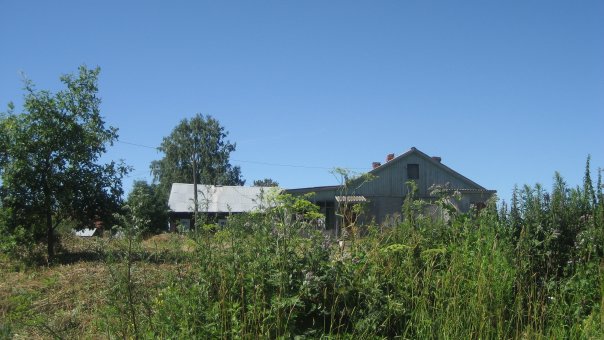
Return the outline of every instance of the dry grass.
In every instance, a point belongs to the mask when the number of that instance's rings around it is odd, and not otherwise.
[[[16,338],[38,338],[51,337],[53,332],[59,334],[75,336],[88,333],[93,325],[95,308],[103,303],[102,291],[106,289],[107,268],[102,263],[78,262],[80,263],[38,268],[21,272],[4,273],[5,279],[0,286],[0,316],[11,324]],[[13,327],[23,325],[20,330]]]
[[[24,268],[14,261],[2,259],[0,269],[0,337],[9,335],[9,329],[15,339],[49,338],[105,338],[99,326],[99,310],[107,303],[107,294],[112,283],[108,265],[104,261],[105,252],[112,248],[112,241],[105,239],[81,239],[68,236],[63,242],[64,250],[58,255],[59,263],[55,265]],[[151,291],[161,286],[172,273],[186,271],[186,263],[177,265],[168,261],[138,261],[133,268],[138,274],[136,283]],[[144,248],[151,256],[157,251],[165,255],[169,251],[168,247],[175,241],[171,235],[160,235],[144,241]]]

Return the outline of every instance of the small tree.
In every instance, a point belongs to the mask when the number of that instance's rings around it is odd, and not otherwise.
[[[10,103],[8,112],[0,115],[0,175],[2,181],[2,206],[10,210],[8,230],[24,230],[35,239],[46,238],[48,258],[52,261],[54,254],[54,231],[61,221],[71,219],[85,226],[96,220],[106,220],[119,208],[122,191],[121,179],[129,170],[121,163],[99,164],[99,158],[117,138],[117,128],[107,127],[100,113],[100,99],[97,95],[97,82],[100,68],[91,69],[81,66],[77,75],[63,75],[60,80],[67,88],[54,94],[48,91],[38,91],[30,81],[24,82],[26,92],[22,114],[14,114],[14,106]]]
[[[127,203],[133,221],[137,221],[140,225],[134,226],[142,232],[158,233],[165,230],[167,225],[167,205],[160,195],[156,184],[149,184],[145,181],[135,181],[132,190],[128,196]]]

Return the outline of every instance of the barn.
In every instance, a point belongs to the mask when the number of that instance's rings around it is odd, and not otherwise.
[[[450,201],[458,211],[467,212],[473,206],[482,207],[496,192],[485,188],[443,164],[441,157],[432,157],[414,147],[397,157],[393,154],[387,155],[385,163],[373,162],[372,170],[368,172],[369,181],[364,178],[353,180],[345,186],[339,185],[331,186],[300,188],[286,190],[289,194],[300,195],[314,192],[313,202],[319,206],[326,219],[325,222],[326,228],[337,231],[342,222],[348,223],[336,217],[336,213],[344,205],[360,204],[365,208],[361,221],[373,221],[379,224],[388,224],[391,220],[395,220],[400,216],[403,203],[409,192],[408,181],[414,181],[416,188],[415,197],[428,201],[437,199],[434,189],[438,187],[442,191],[456,194],[459,198]]]
[[[197,184],[198,206],[197,211],[208,221],[223,224],[229,215],[250,212],[257,210],[261,210],[267,203],[265,198],[270,188],[259,187],[229,186]],[[192,226],[194,207],[194,185],[185,183],[173,183],[171,189],[168,203],[170,219],[170,230],[175,230],[177,225],[181,225],[183,229],[188,230]]]

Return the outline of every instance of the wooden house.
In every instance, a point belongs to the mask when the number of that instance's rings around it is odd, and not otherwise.
[[[367,175],[359,179],[350,181],[346,186],[341,185],[292,189],[286,191],[291,194],[298,195],[314,192],[313,202],[320,206],[322,213],[326,216],[325,225],[327,229],[335,229],[338,233],[338,226],[349,221],[341,221],[340,217],[336,218],[336,211],[341,212],[340,207],[359,203],[364,206],[364,211],[361,221],[372,221],[378,224],[388,224],[391,220],[400,218],[403,203],[410,190],[409,181],[414,182],[416,188],[415,197],[428,201],[432,201],[438,198],[435,189],[439,189],[441,193],[450,194],[459,198],[451,199],[451,203],[458,211],[467,212],[473,206],[482,207],[497,191],[488,190],[443,164],[440,157],[431,157],[412,146],[410,150],[396,157],[393,153],[388,155],[384,164],[374,162],[372,170]],[[350,218],[357,218],[351,214]]]

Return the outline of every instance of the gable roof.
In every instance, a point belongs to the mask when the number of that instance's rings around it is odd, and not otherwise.
[[[455,171],[434,158],[413,147],[411,149],[374,169],[367,172],[370,174],[379,177],[378,173],[388,169],[398,163],[403,161],[408,157],[412,155],[416,155],[420,157],[436,167],[456,178],[467,185],[463,187],[441,188],[445,191],[458,191],[462,193],[487,193],[489,194],[496,193],[496,190],[488,190],[475,182]],[[333,185],[331,186],[324,186],[287,189],[286,192],[294,194],[313,192],[317,193],[332,192],[335,194],[344,186],[340,185]],[[365,180],[361,178],[351,179],[351,182],[348,184],[353,186],[361,181]]]
[[[262,187],[226,186],[219,186],[199,184],[197,186],[199,212],[220,213],[229,213],[250,212],[261,208],[265,202],[260,199],[272,188]],[[171,190],[168,204],[171,211],[176,212],[194,212],[194,199],[193,184],[179,183],[173,183]]]
[[[402,154],[372,170],[367,173],[374,174],[381,171],[404,159],[413,154],[415,154],[423,158],[435,166],[447,172],[453,176],[458,178],[467,183],[475,188],[466,188],[467,191],[473,190],[479,192],[490,192],[495,193],[495,190],[489,190],[485,188],[473,181],[438,161],[414,147],[411,147],[408,151]]]

